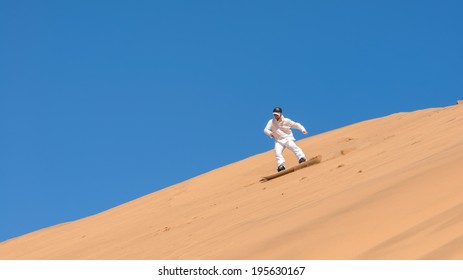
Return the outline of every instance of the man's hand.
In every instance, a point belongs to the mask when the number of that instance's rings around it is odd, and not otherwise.
[[[307,131],[305,130],[301,132],[305,135],[307,134]]]
[[[269,136],[270,138],[274,138],[274,137],[273,133],[270,133]]]

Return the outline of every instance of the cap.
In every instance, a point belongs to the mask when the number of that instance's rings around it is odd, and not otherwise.
[[[280,116],[282,113],[282,109],[279,107],[275,107],[273,110],[274,115],[276,113],[278,113]]]

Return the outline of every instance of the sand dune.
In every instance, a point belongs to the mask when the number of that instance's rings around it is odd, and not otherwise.
[[[260,176],[274,172],[275,167],[273,150],[218,169],[93,216],[48,228],[0,243],[0,259],[463,259],[463,105],[429,109],[408,113],[400,113],[352,125],[302,140],[297,142],[310,158],[321,153],[323,162],[265,183],[259,183]],[[291,153],[285,152],[289,165],[297,164]]]

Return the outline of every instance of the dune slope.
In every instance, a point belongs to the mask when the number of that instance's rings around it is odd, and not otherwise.
[[[259,183],[260,176],[273,173],[275,168],[273,151],[266,152],[218,169],[90,217],[44,229],[0,243],[0,259],[463,259],[463,105],[435,108],[408,113],[400,113],[359,123],[305,139],[297,142],[309,157],[322,154],[323,162],[265,183]],[[289,151],[285,151],[288,167],[297,163]]]

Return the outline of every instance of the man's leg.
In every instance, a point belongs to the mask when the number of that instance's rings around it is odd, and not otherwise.
[[[285,161],[285,160],[282,153],[285,148],[285,146],[278,142],[275,142],[275,155],[276,153],[277,166],[284,165]]]
[[[303,158],[306,158],[304,153],[301,148],[300,148],[296,145],[294,141],[288,141],[287,146],[296,156],[299,160]]]

